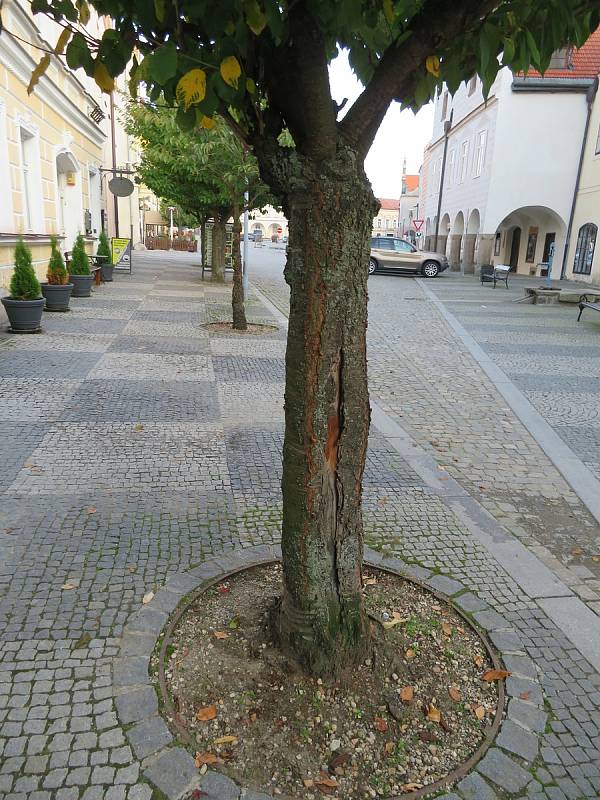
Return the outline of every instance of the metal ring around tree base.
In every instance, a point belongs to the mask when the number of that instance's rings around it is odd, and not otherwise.
[[[189,594],[171,617],[165,629],[159,653],[158,676],[162,702],[178,735],[188,746],[195,747],[197,742],[187,729],[177,722],[177,712],[170,698],[166,681],[165,668],[166,650],[172,642],[172,634],[182,617],[197,600],[212,587],[232,577],[250,569],[280,563],[280,559],[271,559],[243,565],[236,569],[225,571],[220,575],[213,578]],[[481,759],[492,744],[498,733],[503,718],[506,695],[504,684],[501,680],[498,684],[498,701],[496,715],[481,744],[469,758],[445,777],[416,791],[389,798],[389,800],[417,800],[450,787],[466,776]],[[501,669],[502,665],[497,653],[482,630],[475,625],[471,619],[446,596],[429,587],[425,582],[396,570],[388,568],[365,558],[363,566],[402,578],[429,593],[438,600],[449,605],[479,637],[495,669]]]

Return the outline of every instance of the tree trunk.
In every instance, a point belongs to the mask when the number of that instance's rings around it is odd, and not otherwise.
[[[200,223],[200,249],[201,265],[203,268],[206,264],[206,217],[202,216]]]
[[[225,262],[226,240],[226,224],[228,216],[222,213],[215,213],[214,218],[212,242],[211,278],[212,282],[223,283],[225,278]]]
[[[285,432],[283,459],[283,525],[282,536],[284,587],[277,623],[281,645],[315,675],[335,675],[363,660],[369,650],[369,628],[363,602],[362,587],[363,530],[361,509],[362,485],[370,419],[366,366],[367,284],[370,231],[377,206],[357,153],[342,147],[332,160],[316,162],[298,155],[291,158],[284,182],[294,190],[284,195],[284,209],[289,221],[289,243],[285,277],[291,289],[289,327],[286,357]]]
[[[239,204],[235,203],[233,207],[232,261],[233,271],[232,303],[233,325],[234,330],[247,330],[247,322],[245,312],[241,254],[240,247],[240,235],[241,231],[240,212]]]

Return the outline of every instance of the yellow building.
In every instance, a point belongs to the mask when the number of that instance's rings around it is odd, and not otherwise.
[[[115,205],[107,189],[109,174],[101,172],[110,152],[110,100],[81,69],[75,75],[62,60],[52,55],[50,67],[30,96],[26,93],[32,72],[45,50],[52,50],[62,29],[44,15],[33,16],[26,0],[4,0],[2,12],[4,29],[0,35],[0,183],[2,190],[0,201],[0,288],[7,288],[11,277],[16,237],[21,234],[32,250],[34,266],[40,279],[45,274],[49,253],[49,236],[56,233],[63,250],[70,250],[77,233],[85,235],[87,250],[92,253],[103,224],[113,236],[106,209]],[[140,229],[137,193],[133,200],[118,201],[126,208],[122,237]],[[100,35],[104,26],[104,21],[94,16],[88,26],[92,35]]]

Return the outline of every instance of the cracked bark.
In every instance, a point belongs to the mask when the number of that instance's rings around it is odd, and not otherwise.
[[[357,153],[342,146],[334,158],[319,162],[297,155],[290,159],[285,177],[284,209],[289,222],[289,244],[285,276],[291,290],[289,327],[286,357],[285,432],[283,459],[283,531],[284,590],[276,622],[281,645],[312,674],[336,675],[364,659],[369,647],[368,626],[362,599],[362,481],[370,418],[366,371],[367,273],[370,231],[376,204]]]
[[[245,312],[241,254],[240,247],[241,221],[240,223],[240,206],[236,203],[233,207],[232,262],[233,270],[232,303],[233,327],[236,330],[247,330],[247,322]]]

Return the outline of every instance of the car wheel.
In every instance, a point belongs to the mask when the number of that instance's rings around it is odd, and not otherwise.
[[[378,265],[376,261],[372,258],[370,258],[369,261],[368,269],[368,273],[369,275],[373,274],[376,270]]]
[[[440,268],[438,263],[434,261],[427,261],[423,264],[422,271],[423,275],[428,278],[434,278],[439,274]]]

